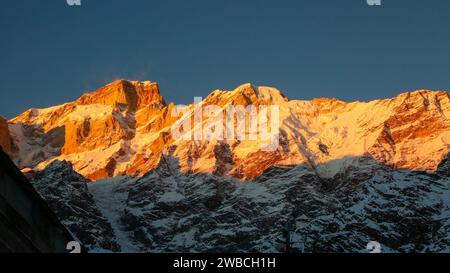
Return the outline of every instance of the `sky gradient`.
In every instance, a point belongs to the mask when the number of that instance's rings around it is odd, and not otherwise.
[[[158,1],[140,0],[82,0],[81,7],[69,7],[64,0],[33,1],[25,0],[4,0],[0,7],[0,115],[10,118],[31,107],[40,108],[71,101],[116,79],[149,80],[158,82],[163,96],[169,101],[186,104],[193,102],[194,96],[205,96],[214,89],[232,89],[243,83],[277,87],[291,99],[310,99],[316,97],[334,97],[348,101],[391,97],[405,91],[419,89],[450,90],[450,0],[382,0],[382,7],[369,7],[364,0],[280,0],[162,0]]]

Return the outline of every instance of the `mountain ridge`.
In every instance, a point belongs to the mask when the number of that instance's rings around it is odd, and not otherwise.
[[[382,163],[405,169],[435,171],[450,149],[450,94],[445,91],[420,90],[401,94],[393,98],[375,100],[367,102],[345,102],[337,99],[321,98],[310,100],[290,100],[278,89],[270,87],[256,87],[249,83],[240,86],[233,90],[215,90],[202,100],[202,105],[217,105],[223,109],[231,105],[280,105],[280,145],[276,151],[267,153],[260,150],[261,142],[248,140],[184,141],[173,139],[170,129],[179,118],[171,116],[174,104],[165,102],[157,83],[149,81],[144,82],[117,80],[70,103],[43,109],[31,109],[8,121],[7,135],[11,138],[5,142],[11,144],[9,148],[16,163],[23,169],[42,170],[54,160],[67,160],[73,164],[75,170],[91,180],[124,175],[141,176],[156,167],[162,153],[179,158],[181,171],[186,172],[215,173],[247,180],[255,179],[271,166],[290,166],[306,163],[325,167],[316,169],[319,175],[329,178],[342,172],[353,163],[344,159],[348,156],[369,154]],[[195,108],[193,104],[185,105],[192,115]],[[206,116],[203,126],[209,121]]]

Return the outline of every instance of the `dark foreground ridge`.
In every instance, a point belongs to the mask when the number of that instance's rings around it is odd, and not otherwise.
[[[70,233],[60,222],[57,217],[35,190],[28,180],[17,168],[12,162],[7,154],[0,148],[0,253],[27,253],[32,252],[55,253],[62,253],[66,252],[66,247],[69,242],[74,240]]]

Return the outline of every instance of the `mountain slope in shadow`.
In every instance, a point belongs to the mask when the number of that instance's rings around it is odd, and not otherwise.
[[[208,174],[192,174],[180,172],[177,159],[169,156],[164,156],[157,167],[140,178],[123,177],[92,184],[88,186],[96,202],[107,206],[104,196],[120,196],[120,202],[110,202],[114,207],[106,216],[120,237],[119,243],[126,251],[135,252],[328,252],[365,252],[368,241],[378,241],[382,246],[382,252],[450,252],[450,199],[448,168],[448,160],[444,160],[436,173],[402,170],[381,164],[369,156],[340,159],[346,161],[351,160],[355,164],[342,170],[332,178],[321,178],[315,167],[305,164],[292,167],[272,167],[252,182]],[[71,217],[77,212],[68,210],[59,212],[62,219]],[[49,199],[50,203],[63,201],[56,199]],[[97,194],[101,187],[105,187],[102,194]],[[46,193],[41,191],[45,199]]]

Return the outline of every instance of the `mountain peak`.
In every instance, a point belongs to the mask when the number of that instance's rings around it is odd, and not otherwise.
[[[160,95],[158,84],[150,81],[129,81],[120,79],[110,83],[91,93],[86,94],[76,101],[77,104],[82,105],[97,104],[110,105],[115,107],[126,106],[128,111],[135,111],[151,104],[159,104],[165,106],[165,99]]]
[[[245,83],[232,90],[223,90],[219,89],[212,92],[205,100],[206,104],[226,105],[230,103],[234,105],[251,105],[249,104],[258,105],[272,105],[281,104],[288,101],[288,99],[282,92],[275,88],[271,87],[263,86],[257,87],[249,83]]]
[[[260,86],[259,88],[258,86],[258,91],[259,97],[264,99],[266,101],[272,102],[269,104],[281,104],[281,103],[289,101],[288,97],[284,95],[281,91],[275,88],[271,87],[264,86]]]
[[[246,83],[242,84],[232,91],[233,92],[238,92],[249,95],[254,94],[256,94],[256,88],[250,83]]]
[[[262,86],[256,87],[250,83],[244,83],[231,92],[234,93],[239,93],[244,95],[249,98],[256,96],[261,102],[261,100],[270,104],[282,103],[288,101],[287,97],[279,90],[275,88],[266,86]]]

